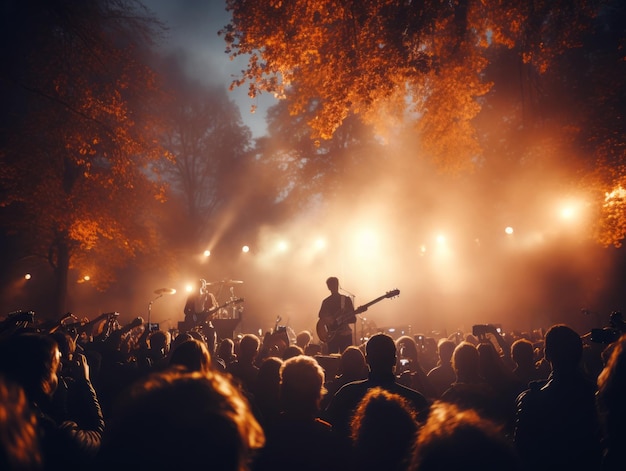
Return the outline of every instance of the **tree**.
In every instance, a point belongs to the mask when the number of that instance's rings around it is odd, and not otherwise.
[[[618,127],[624,104],[623,68],[624,7],[617,1],[514,1],[402,2],[383,0],[364,2],[350,0],[321,2],[266,0],[255,2],[228,0],[227,5],[233,20],[222,30],[230,57],[249,56],[248,65],[232,86],[249,85],[249,96],[268,91],[286,100],[291,114],[306,117],[314,139],[330,139],[344,121],[354,115],[376,126],[378,134],[385,137],[389,129],[409,117],[419,137],[420,157],[434,162],[437,167],[453,173],[489,170],[504,183],[495,170],[506,161],[541,174],[541,168],[554,154],[571,156],[569,161],[551,161],[549,165],[571,166],[563,175],[572,188],[590,188],[597,215],[596,238],[604,243],[614,243],[625,236],[626,220],[620,197],[603,206],[604,193],[618,195],[624,172],[618,166],[624,155],[624,133]],[[564,90],[577,90],[575,97],[562,95]],[[501,146],[501,138],[507,133],[512,139]],[[480,127],[488,122],[503,131]],[[504,155],[493,152],[498,146]]]
[[[146,51],[146,40],[158,32],[158,25],[139,4],[124,0],[79,1],[9,2],[5,11],[2,46],[3,72],[1,76],[4,107],[2,115],[3,139],[0,144],[3,222],[10,232],[18,234],[24,253],[41,256],[53,267],[55,278],[55,299],[48,314],[54,316],[65,311],[69,269],[88,270],[92,283],[103,289],[115,279],[115,271],[140,254],[159,249],[159,238],[151,212],[156,204],[164,199],[165,189],[149,165],[167,153],[155,139],[161,125],[151,117],[159,98],[153,73],[144,63],[142,56]]]
[[[220,221],[228,211],[233,211],[231,205],[242,190],[249,151],[251,132],[243,123],[238,108],[227,96],[226,90],[201,84],[184,76],[181,63],[181,57],[171,56],[160,66],[169,98],[168,103],[163,113],[168,123],[168,129],[164,134],[163,143],[174,159],[163,163],[163,171],[168,178],[176,195],[182,197],[186,219],[184,243],[198,249],[206,248],[210,235],[220,231]]]

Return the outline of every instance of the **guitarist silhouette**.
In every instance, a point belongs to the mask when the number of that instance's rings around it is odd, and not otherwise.
[[[330,277],[326,280],[326,284],[331,294],[322,301],[321,307],[318,316],[323,322],[327,331],[327,342],[328,353],[342,353],[346,348],[352,344],[352,330],[349,324],[356,322],[356,318],[353,303],[350,297],[343,295],[339,293],[339,281],[337,277]]]

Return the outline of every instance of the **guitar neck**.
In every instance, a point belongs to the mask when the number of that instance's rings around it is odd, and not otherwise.
[[[364,312],[371,306],[381,301],[387,297],[386,295],[383,295],[365,304],[360,306],[355,310],[355,314],[358,314]]]

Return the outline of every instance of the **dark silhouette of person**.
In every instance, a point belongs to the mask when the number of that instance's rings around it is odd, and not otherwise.
[[[520,395],[517,401],[514,441],[525,467],[530,470],[579,469],[598,469],[600,462],[600,431],[595,399],[596,385],[585,377],[580,367],[583,348],[582,341],[578,334],[568,326],[560,324],[551,327],[546,334],[544,352],[545,357],[552,367],[552,371],[547,382],[531,382],[531,387]]]
[[[264,428],[273,423],[279,416],[281,411],[280,400],[280,370],[283,363],[282,359],[277,357],[266,357],[259,366],[259,371],[255,382],[252,389],[253,400],[255,405],[255,411],[257,414],[257,418]]]
[[[376,387],[369,390],[359,404],[351,421],[352,456],[351,461],[354,465],[354,469],[376,471],[381,470],[400,471],[406,469],[418,429],[417,414],[405,398],[397,394],[391,393],[381,388]]]
[[[59,384],[58,373],[61,355],[56,341],[48,334],[34,332],[14,333],[0,345],[0,373],[23,388],[31,409],[37,417],[37,432],[41,446],[44,470],[67,469],[90,469],[100,447],[105,424],[96,393],[89,379],[89,368],[86,358],[83,354],[75,354],[72,375],[74,382],[72,389],[72,406],[64,417],[50,414],[51,400]]]
[[[229,365],[227,370],[241,385],[247,392],[251,392],[252,389],[258,375],[259,369],[256,365],[255,362],[259,352],[261,342],[258,336],[251,334],[246,334],[240,339],[238,350],[237,359]]]
[[[499,414],[494,409],[495,394],[493,390],[486,382],[480,374],[480,361],[477,347],[466,341],[462,341],[454,350],[452,362],[456,376],[456,380],[449,389],[444,392],[441,397],[442,401],[454,404],[459,408],[464,409],[475,409],[481,416],[493,419],[499,418]]]
[[[281,367],[280,397],[281,413],[272,423],[267,423],[265,429],[267,442],[254,464],[253,469],[260,470],[341,470],[345,465],[345,449],[341,449],[329,423],[318,418],[321,399],[324,392],[324,371],[314,358],[301,355],[286,360]]]
[[[402,335],[396,341],[396,347],[398,354],[396,368],[396,372],[399,382],[421,393],[425,396],[431,398],[433,394],[427,375],[421,364],[420,355],[423,345],[418,346],[414,338],[407,335]]]
[[[419,471],[461,470],[462,469],[488,471],[521,471],[522,467],[515,449],[510,441],[506,439],[498,425],[479,415],[474,409],[460,409],[453,404],[437,401],[432,406],[425,424],[421,426],[408,471]]]
[[[350,426],[350,420],[359,403],[371,388],[379,387],[405,398],[418,414],[427,410],[430,402],[419,392],[398,383],[394,371],[397,359],[396,345],[392,337],[383,333],[379,333],[372,336],[366,343],[366,359],[369,369],[369,373],[367,379],[346,384],[340,388],[331,400],[327,408],[325,415],[341,438],[349,442]]]
[[[169,358],[169,364],[183,367],[190,371],[197,371],[205,374],[211,371],[212,367],[211,357],[207,346],[203,341],[189,337],[188,339],[175,346]]]
[[[328,379],[326,385],[327,393],[324,397],[322,402],[324,410],[328,404],[336,392],[344,385],[354,381],[365,380],[368,375],[368,369],[364,354],[359,347],[353,346],[348,346],[340,356],[339,365],[337,372],[334,378]]]
[[[356,317],[354,313],[354,306],[351,298],[345,295],[339,294],[339,281],[337,277],[330,277],[326,280],[326,284],[331,294],[323,300],[318,315],[320,321],[327,329],[327,354],[337,353],[341,354],[348,346],[352,345],[352,330],[349,324],[356,322]]]
[[[0,469],[8,471],[37,471],[43,469],[43,460],[37,430],[37,419],[30,407],[23,389],[19,384],[0,375],[0,427]]]
[[[113,418],[105,433],[98,462],[98,470],[126,469],[133,470],[170,471],[176,469],[214,469],[236,471],[245,470],[255,451],[264,445],[264,432],[249,409],[248,403],[226,376],[216,371],[205,373],[197,371],[191,372],[184,368],[174,366],[142,378],[121,396]]]
[[[606,365],[598,377],[597,406],[603,434],[603,454],[602,471],[615,471],[623,469],[626,462],[626,450],[624,446],[626,442],[626,335],[622,335],[619,341],[606,348],[612,349]]]
[[[453,367],[452,366],[452,356],[456,345],[452,340],[442,339],[438,344],[437,353],[438,351],[438,364],[428,372],[427,376],[432,390],[433,398],[440,398],[445,391],[456,381],[456,375]]]

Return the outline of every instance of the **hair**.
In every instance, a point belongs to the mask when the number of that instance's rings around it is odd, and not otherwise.
[[[42,458],[37,430],[37,420],[29,406],[23,388],[16,383],[0,375],[0,469],[13,470],[27,470],[32,471],[42,469]]]
[[[241,339],[239,343],[239,359],[242,360],[252,362],[258,353],[260,346],[261,342],[258,336],[251,334],[245,334]]]
[[[296,345],[297,345],[303,349],[307,347],[312,340],[313,336],[312,335],[308,330],[304,330],[304,331],[299,332],[296,337]]]
[[[339,282],[338,278],[333,276],[328,278],[327,277],[326,284],[329,290],[331,290],[335,289],[339,287]]]
[[[546,332],[545,339],[545,357],[552,365],[553,369],[575,369],[579,365],[582,358],[583,350],[583,345],[580,336],[571,328],[563,324],[558,324],[553,326]]]
[[[516,340],[511,347],[511,354],[512,358],[517,365],[527,365],[534,364],[534,348],[532,342],[524,338]]]
[[[303,355],[304,355],[304,352],[302,348],[297,345],[288,345],[290,346],[286,347],[282,354],[283,360],[286,360],[296,356]]]
[[[166,350],[171,342],[171,335],[168,331],[157,330],[159,331],[152,332],[149,337],[148,341],[151,349],[161,349]]]
[[[438,343],[437,349],[439,357],[442,363],[450,363],[452,359],[453,354],[456,347],[455,343],[451,340],[445,339],[441,339]]]
[[[410,455],[411,447],[415,440],[418,427],[416,411],[412,408],[407,400],[401,396],[387,391],[378,387],[369,390],[360,402],[354,413],[351,422],[351,437],[356,453],[357,464],[355,469],[367,469],[376,470],[380,469],[397,470],[406,469],[406,465]]]
[[[3,343],[0,355],[0,371],[4,371],[5,375],[22,386],[26,395],[31,402],[36,402],[52,396],[58,385],[57,370],[60,364],[60,353],[56,341],[49,335],[31,332],[27,333],[14,334]]]
[[[202,465],[212,469],[239,471],[248,469],[253,451],[262,447],[265,439],[262,429],[252,414],[244,397],[225,376],[217,372],[206,374],[174,368],[153,374],[136,383],[121,397],[110,425],[105,432],[101,453],[102,469],[149,469],[153,470],[192,469]]]
[[[314,358],[303,355],[299,355],[286,360],[282,365],[280,371],[281,381],[280,386],[282,407],[285,411],[297,414],[315,414],[318,410],[320,401],[323,395],[326,391],[324,387],[325,375],[324,370]]]
[[[469,342],[463,341],[455,348],[453,355],[452,364],[458,378],[460,376],[464,377],[478,375],[479,367],[479,354],[477,348]]]
[[[341,373],[350,376],[356,373],[367,373],[367,366],[363,352],[357,346],[348,346],[340,356],[340,364],[339,368]]]
[[[383,333],[377,333],[368,340],[366,344],[366,360],[371,369],[383,369],[392,368],[396,363],[397,352],[396,351],[396,345],[392,337]]]
[[[413,453],[409,470],[414,471],[431,471],[447,469],[480,469],[484,471],[515,470],[521,470],[519,459],[513,446],[503,435],[502,431],[495,423],[480,417],[476,411],[470,409],[462,410],[452,404],[437,401],[431,407],[428,419],[420,431]]]
[[[211,360],[211,356],[205,343],[199,340],[191,338],[178,345],[173,351],[170,357],[170,365],[177,365],[185,367],[190,371],[197,371],[206,373],[211,370],[212,366]]]

